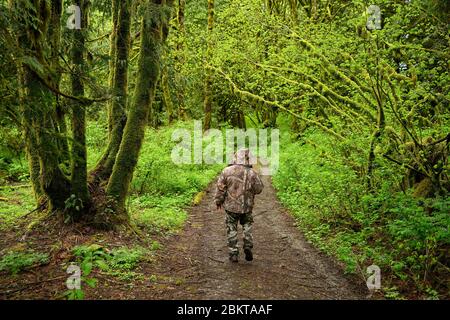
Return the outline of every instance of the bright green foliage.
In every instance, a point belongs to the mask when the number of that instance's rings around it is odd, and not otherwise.
[[[16,128],[12,128],[9,130],[0,130],[0,141],[3,141],[0,145],[0,184],[7,182],[27,181],[29,178],[29,172],[27,162],[24,158],[22,152],[24,145],[19,132]]]
[[[26,214],[32,210],[36,207],[35,199],[32,191],[30,187],[16,187],[2,186],[0,189],[0,197],[4,197],[4,200],[0,201],[0,230],[7,230],[11,228],[16,223],[18,219]]]
[[[357,177],[349,164],[339,161],[337,154],[348,146],[344,144],[335,144],[324,134],[310,129],[301,140],[293,142],[288,135],[283,137],[284,146],[281,150],[280,169],[273,180],[282,202],[289,207],[297,220],[299,228],[303,230],[308,239],[321,249],[344,262],[349,272],[364,273],[367,266],[374,264],[380,266],[387,298],[394,298],[390,283],[412,283],[422,295],[429,296],[429,288],[434,288],[437,295],[446,294],[447,286],[439,280],[444,278],[448,271],[445,265],[450,244],[450,201],[448,197],[439,197],[430,199],[414,198],[410,192],[404,193],[398,190],[401,176],[388,167],[378,171],[376,177],[381,186],[376,193],[367,192],[366,187]],[[354,139],[355,144],[362,143]]]
[[[73,253],[76,258],[79,267],[81,271],[81,288],[77,289],[67,290],[63,295],[69,300],[83,300],[85,296],[85,293],[83,289],[83,285],[85,284],[93,288],[97,285],[98,280],[95,278],[89,277],[91,274],[94,268],[104,266],[109,258],[107,251],[101,246],[96,244],[89,245],[81,245],[72,249]]]
[[[68,300],[83,300],[85,296],[84,291],[80,289],[75,289],[73,290],[67,290],[64,295],[67,299]]]
[[[179,122],[170,127],[155,129],[148,129],[145,142],[142,148],[139,161],[137,165],[131,188],[130,208],[132,219],[136,221],[138,225],[144,226],[151,231],[171,233],[181,228],[187,216],[184,209],[189,206],[197,193],[205,188],[224,166],[220,165],[209,165],[186,164],[180,165],[174,164],[171,158],[171,152],[177,143],[171,139],[173,131],[179,129],[192,129],[192,122]]]
[[[141,274],[134,272],[138,267],[139,263],[150,259],[149,252],[141,247],[136,247],[132,248],[122,247],[109,250],[97,244],[93,244],[89,245],[83,245],[75,247],[73,250],[77,263],[79,263],[82,274],[82,284],[85,283],[93,288],[97,283],[99,281],[95,278],[87,278],[94,271],[103,273],[109,276],[117,277],[123,280],[128,280],[140,278]],[[77,293],[71,292],[72,296]]]
[[[109,268],[127,271],[135,269],[137,267],[138,263],[142,261],[145,255],[145,251],[141,248],[137,247],[139,248],[134,248],[130,249],[126,248],[120,248],[112,250],[111,253],[112,258],[109,262]]]
[[[187,217],[186,207],[198,204],[206,187],[223,166],[175,165],[170,157],[175,142],[170,140],[173,129],[192,129],[192,119],[206,119],[212,127],[280,128],[282,132],[280,169],[274,180],[280,199],[289,207],[308,238],[320,248],[345,263],[347,271],[363,275],[367,266],[373,263],[382,267],[384,293],[387,298],[398,299],[407,294],[435,299],[448,296],[449,260],[449,212],[450,168],[448,160],[450,137],[449,2],[434,0],[393,1],[381,0],[373,3],[363,0],[330,1],[326,0],[214,0],[214,28],[208,27],[208,1],[76,1],[90,4],[88,28],[77,34],[63,25],[68,14],[51,11],[49,6],[59,1],[0,1],[0,230],[9,230],[22,222],[19,218],[37,207],[70,214],[66,222],[79,215],[114,226],[129,219],[148,233],[170,234],[180,230]],[[94,245],[76,249],[75,254],[87,277],[95,269],[129,279],[137,276],[133,271],[142,257],[136,248],[120,249],[115,253]],[[368,4],[378,5],[381,11],[381,30],[367,30]],[[83,299],[84,290],[73,290],[66,296],[71,299]],[[119,221],[107,220],[117,212],[127,214]],[[93,279],[83,278],[87,285],[96,285]],[[205,98],[208,112],[207,118],[203,109]],[[160,244],[155,242],[150,246],[156,251]],[[86,177],[85,160],[91,172]],[[22,187],[29,182],[34,189]],[[26,219],[36,219],[34,213]]]
[[[173,208],[174,204],[170,203],[167,207],[159,203],[160,199],[153,199],[158,201],[157,205],[153,202],[146,202],[147,198],[144,196],[132,201],[132,219],[140,226],[152,232],[161,233],[173,233],[181,229],[187,217],[186,212],[181,209]]]
[[[39,253],[31,251],[24,252],[18,251],[11,251],[6,254],[1,258],[0,263],[0,271],[5,271],[13,275],[14,275],[31,267],[41,265],[46,263],[50,260],[48,254],[43,253]]]

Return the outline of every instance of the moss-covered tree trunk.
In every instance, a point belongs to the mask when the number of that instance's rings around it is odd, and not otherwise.
[[[51,13],[48,33],[49,45],[50,45],[49,62],[51,74],[51,80],[52,86],[59,91],[62,71],[60,64],[61,28],[62,0],[51,0]],[[60,162],[63,163],[68,164],[70,160],[69,147],[67,137],[66,115],[60,97],[56,94],[54,103],[55,107],[55,123],[59,136],[58,145],[60,152],[59,151]]]
[[[71,176],[72,186],[71,193],[81,203],[72,210],[73,217],[78,218],[82,212],[82,208],[87,209],[89,202],[89,194],[87,184],[87,160],[86,137],[86,114],[85,105],[79,101],[74,101],[72,105],[72,140],[71,159]],[[71,83],[72,95],[78,97],[83,97],[85,93],[83,79],[85,76],[84,72],[85,68],[84,56],[85,52],[85,35],[87,31],[88,21],[88,12],[89,0],[78,0],[74,3],[81,8],[81,30],[71,30],[72,36],[71,58],[73,67],[73,71],[71,75]]]
[[[177,90],[178,110],[178,117],[181,119],[186,119],[185,94],[185,78],[184,80],[182,69],[186,61],[185,50],[185,37],[186,37],[184,24],[185,20],[185,8],[186,0],[178,0],[177,20],[178,24],[178,34],[177,55],[176,60],[177,62],[175,67],[177,72],[176,76],[179,84],[179,89]]]
[[[35,122],[33,119],[33,115],[30,109],[26,107],[27,101],[26,99],[21,98],[22,112],[23,117],[22,120],[22,124],[24,132],[25,142],[26,140],[25,147],[29,168],[30,174],[30,179],[34,195],[38,204],[43,200],[44,196],[44,192],[40,180],[40,164],[37,146],[37,139],[34,128]],[[25,87],[26,85],[23,81],[21,86]]]
[[[204,130],[207,130],[211,128],[212,110],[212,80],[213,76],[211,68],[207,68],[206,73],[204,93]],[[214,22],[214,0],[208,0],[208,14],[207,37],[208,37],[207,44],[207,61],[208,63],[211,59],[213,49],[212,38],[212,34]]]
[[[110,88],[112,88],[114,79],[115,71],[114,67],[116,54],[117,42],[116,43],[118,23],[119,6],[120,0],[111,0],[112,29],[110,36],[110,47],[109,58],[110,56],[109,65],[109,80]],[[110,136],[113,128],[112,113],[112,100],[108,105],[108,131]]]
[[[169,78],[168,69],[167,65],[162,69],[161,83],[163,98],[164,105],[167,113],[168,121],[169,124],[172,123],[175,117],[174,112],[174,108],[169,86]]]
[[[141,22],[140,47],[137,78],[134,96],[129,112],[127,122],[124,129],[124,133],[110,180],[107,187],[107,195],[113,200],[115,209],[119,217],[127,219],[125,207],[125,202],[144,137],[150,111],[155,94],[155,90],[160,73],[160,47],[168,32],[167,25],[170,11],[166,10],[165,1],[154,0],[150,2],[149,7]]]
[[[117,17],[117,26],[113,28],[115,33],[113,39],[115,43],[114,48],[114,57],[111,71],[112,75],[111,86],[113,98],[110,104],[109,115],[109,125],[110,131],[108,148],[105,153],[97,165],[93,173],[96,179],[102,180],[106,180],[110,177],[121,142],[126,121],[126,109],[128,97],[128,71],[130,44],[130,36],[131,16],[130,12],[131,0],[124,0],[119,3]]]
[[[46,0],[37,0],[29,3],[22,1],[13,3],[13,9],[23,13],[18,19],[19,28],[16,30],[18,43],[22,50],[27,53],[29,59],[24,59],[20,66],[21,72],[23,99],[23,111],[24,123],[27,127],[25,135],[30,164],[31,176],[34,190],[37,196],[42,192],[48,200],[50,210],[64,208],[70,187],[70,183],[62,171],[59,164],[58,134],[55,126],[54,97],[50,90],[42,81],[42,75],[38,74],[39,69],[36,65],[47,66],[45,48],[47,40],[48,29],[51,13],[51,8]],[[34,17],[36,22],[31,24],[30,17]],[[37,171],[38,166],[40,171],[38,176]],[[39,159],[39,166],[36,164]]]
[[[37,115],[37,122],[39,126],[37,138],[41,170],[40,175],[41,183],[45,193],[49,201],[49,206],[50,210],[65,210],[65,200],[69,197],[70,191],[70,182],[62,170],[60,166],[58,154],[58,137],[54,121],[53,105],[51,103],[48,105],[44,102],[45,109],[42,113]],[[41,85],[37,85],[36,91],[40,92],[41,96],[38,101],[46,101],[51,100],[53,96],[46,90],[47,88]],[[34,81],[40,82],[35,79]]]
[[[21,125],[22,125],[25,142],[25,150],[27,158],[30,175],[30,180],[35,198],[38,203],[42,200],[45,195],[40,179],[40,165],[37,142],[34,113],[30,105],[32,105],[34,93],[29,90],[31,71],[24,62],[17,65],[19,73],[19,85],[20,83],[19,93],[21,117]],[[26,25],[25,21],[20,20],[18,24],[19,27],[14,31],[17,37],[17,43],[20,47],[25,49],[30,47],[30,40],[27,34]],[[10,1],[10,10],[13,12],[20,8],[20,4]]]

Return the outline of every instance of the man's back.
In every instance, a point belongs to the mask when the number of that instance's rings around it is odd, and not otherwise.
[[[263,184],[259,176],[249,165],[238,164],[234,164],[224,169],[221,174],[217,183],[217,189],[215,199],[216,204],[223,205],[225,210],[236,213],[247,213],[252,211],[254,203],[254,196],[262,192]]]

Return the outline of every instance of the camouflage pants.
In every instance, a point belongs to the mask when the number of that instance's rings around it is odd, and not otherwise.
[[[239,255],[238,240],[238,223],[242,224],[244,237],[243,240],[244,243],[243,246],[244,249],[249,249],[253,248],[252,226],[253,222],[253,218],[252,213],[240,214],[226,211],[226,216],[227,238],[229,251],[230,255]]]

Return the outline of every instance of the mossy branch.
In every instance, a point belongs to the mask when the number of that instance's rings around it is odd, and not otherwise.
[[[330,134],[340,140],[346,139],[343,136],[328,128],[319,122],[302,116],[290,110],[277,102],[269,101],[262,97],[241,89],[233,82],[231,78],[220,69],[209,65],[206,67],[213,70],[218,73],[225,79],[229,82],[232,88],[232,92],[243,99],[245,101],[250,102],[256,102],[261,104],[265,106],[277,108],[284,111],[297,118],[318,127],[324,131]]]
[[[63,92],[54,86],[48,78],[43,75],[45,74],[44,70],[39,70],[35,64],[36,63],[31,63],[27,61],[23,61],[23,64],[32,70],[40,82],[48,89],[53,93],[68,99],[76,101],[84,105],[89,105],[96,102],[103,102],[107,101],[111,99],[111,95],[106,96],[98,98],[92,98],[81,96],[75,96]]]
[[[352,109],[347,109],[349,113],[346,112],[338,107],[332,97],[339,97],[343,99],[348,99],[341,96],[331,90],[323,84],[322,89],[322,94],[317,89],[310,85],[294,80],[290,79],[271,70],[267,71],[279,77],[287,82],[290,82],[295,84],[306,90],[312,91],[314,96],[316,96],[322,101],[328,105],[337,113],[349,119],[352,123],[356,124],[355,118],[360,119],[363,123],[371,125],[371,122],[370,122]],[[266,66],[259,64],[256,65],[263,67],[267,67]],[[277,66],[273,68],[278,68]],[[316,80],[320,83],[321,85],[320,81]]]
[[[303,39],[297,34],[293,31],[293,35],[299,40],[299,44],[304,48],[310,51],[314,56],[318,58],[322,61],[322,65],[332,74],[338,79],[341,80],[351,87],[356,90],[363,99],[374,109],[376,109],[376,105],[367,97],[364,91],[358,84],[346,75],[341,71],[339,69],[336,65],[330,62],[323,54],[319,53],[315,46]]]
[[[273,66],[269,66],[261,64],[255,64],[264,68],[284,70],[289,72],[293,72],[301,75],[313,83],[319,86],[320,91],[322,96],[327,96],[335,99],[341,102],[345,105],[347,104],[352,107],[359,112],[359,113],[349,108],[349,112],[353,114],[355,117],[362,118],[362,122],[363,121],[368,124],[375,123],[376,121],[374,115],[361,104],[347,97],[340,95],[325,84],[316,78],[296,69],[279,67]],[[317,93],[319,91],[314,88]],[[361,117],[364,116],[367,120]]]

